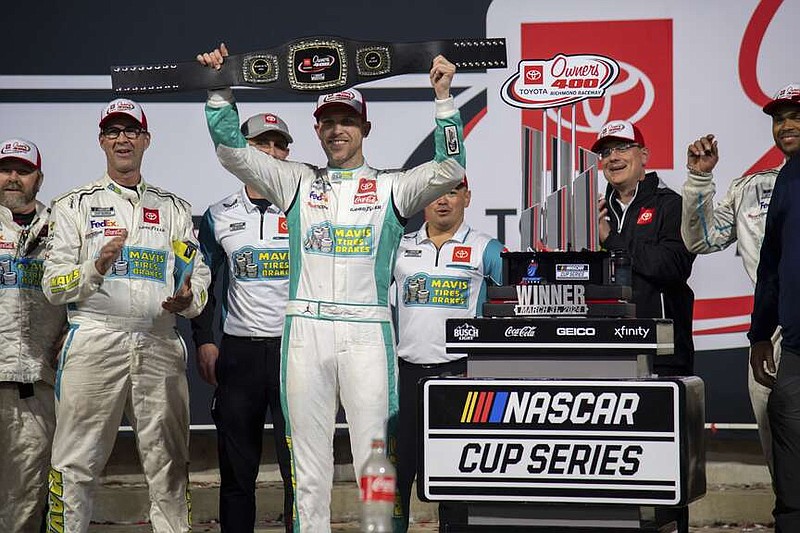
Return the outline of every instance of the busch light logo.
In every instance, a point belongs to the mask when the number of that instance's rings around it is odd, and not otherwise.
[[[543,109],[559,107],[576,103],[587,99],[602,97],[606,89],[615,81],[619,74],[619,64],[609,57],[594,55],[571,55],[559,54],[549,60],[523,60],[519,62],[518,72],[506,80],[501,90],[501,99],[511,106],[529,109]]]
[[[460,326],[454,329],[453,334],[458,340],[465,341],[473,340],[479,336],[479,329],[469,323],[465,323]]]

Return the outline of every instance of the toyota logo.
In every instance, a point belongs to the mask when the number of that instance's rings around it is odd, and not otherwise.
[[[463,249],[460,249],[454,253],[455,258],[463,259],[467,257],[469,255],[467,251]]]
[[[530,81],[537,81],[541,79],[542,75],[541,71],[530,69],[532,70],[528,70],[525,74],[526,79]]]

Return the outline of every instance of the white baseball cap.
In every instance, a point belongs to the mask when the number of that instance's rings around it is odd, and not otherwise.
[[[125,116],[132,118],[140,125],[142,129],[147,130],[147,121],[146,116],[141,106],[137,103],[131,100],[123,98],[112,100],[101,112],[99,125],[101,129],[107,121],[114,117]]]
[[[33,142],[23,139],[16,138],[3,141],[0,145],[0,161],[4,160],[13,159],[22,161],[32,165],[37,169],[41,169],[41,156],[37,147]]]
[[[361,93],[355,89],[348,89],[344,91],[322,95],[318,99],[317,106],[313,116],[318,119],[320,114],[325,110],[335,106],[347,106],[354,110],[366,121],[367,119],[367,110],[366,103]]]
[[[614,120],[606,123],[600,131],[598,135],[597,139],[591,148],[591,152],[597,152],[606,141],[611,140],[617,140],[633,142],[645,147],[644,137],[641,132],[633,123],[623,120]]]

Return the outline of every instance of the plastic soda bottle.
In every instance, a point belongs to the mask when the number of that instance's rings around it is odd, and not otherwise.
[[[387,458],[384,439],[372,439],[371,453],[360,475],[361,501],[361,531],[372,533],[392,533],[392,517],[394,505],[396,480],[395,468]]]

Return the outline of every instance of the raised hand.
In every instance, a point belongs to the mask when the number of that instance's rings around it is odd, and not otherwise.
[[[229,53],[225,43],[220,43],[219,47],[210,52],[197,54],[196,59],[201,65],[213,68],[219,70],[224,62],[224,58],[228,57]]]
[[[698,172],[702,174],[706,174],[711,172],[717,163],[719,158],[717,142],[713,134],[709,134],[688,145],[687,154],[687,169],[693,172]]]
[[[442,55],[438,55],[433,59],[430,75],[431,86],[433,87],[437,99],[442,100],[450,97],[450,88],[456,69],[455,65],[449,61]]]

